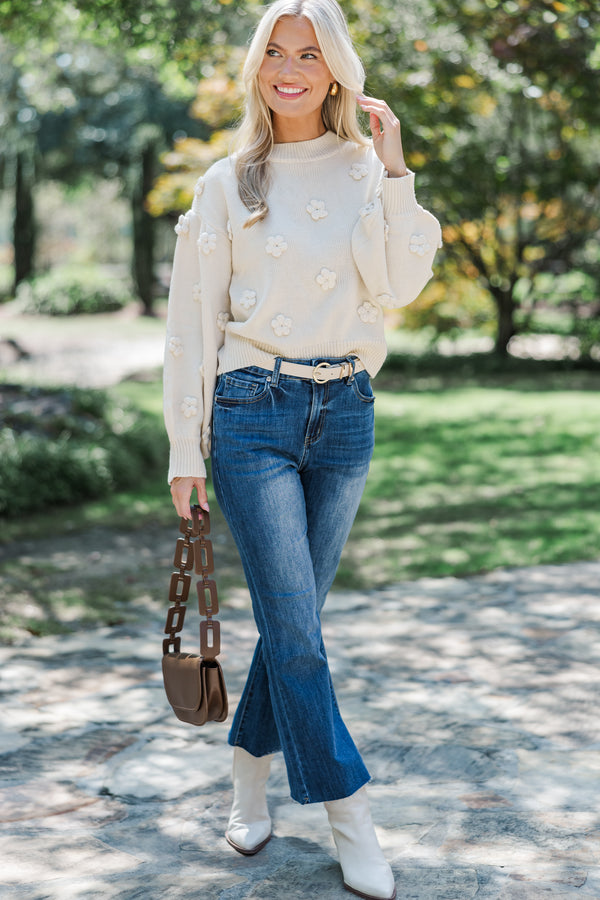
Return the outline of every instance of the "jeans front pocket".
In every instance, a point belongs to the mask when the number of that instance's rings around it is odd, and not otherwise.
[[[375,399],[369,375],[365,370],[356,375],[352,382],[352,386],[356,395],[362,402],[369,403],[373,403]]]
[[[267,380],[268,375],[260,374],[251,369],[242,369],[221,374],[218,379],[215,392],[215,403],[220,406],[225,407],[254,403],[258,402],[266,396],[270,387],[270,380]]]

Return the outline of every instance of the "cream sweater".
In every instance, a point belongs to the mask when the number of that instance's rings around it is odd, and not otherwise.
[[[358,355],[372,377],[380,369],[386,354],[382,307],[401,307],[414,300],[431,277],[434,254],[441,243],[440,223],[415,201],[413,173],[401,178],[387,178],[372,146],[360,147],[329,132],[315,140],[275,145],[270,160],[269,213],[263,221],[244,230],[249,213],[239,198],[233,162],[229,157],[213,165],[197,183],[191,210],[179,218],[168,311],[164,375],[164,411],[171,447],[169,482],[176,476],[205,476],[204,458],[209,456],[213,396],[217,374],[250,365],[260,366],[276,356],[293,359]]]

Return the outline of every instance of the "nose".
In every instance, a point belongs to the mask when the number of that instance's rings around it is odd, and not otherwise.
[[[282,75],[288,75],[293,73],[295,69],[295,62],[293,56],[288,56],[284,58],[283,57],[280,69]]]

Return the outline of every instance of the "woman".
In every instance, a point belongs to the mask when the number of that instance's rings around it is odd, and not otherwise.
[[[259,637],[247,682],[232,724],[234,801],[226,836],[231,846],[246,856],[259,852],[272,835],[265,788],[273,753],[283,751],[292,797],[300,803],[325,802],[347,889],[362,897],[390,900],[396,896],[393,876],[375,837],[364,786],[370,777],[338,710],[321,635],[320,614],[359,503],[373,450],[373,395],[369,384],[386,357],[382,306],[399,307],[412,301],[428,281],[441,230],[435,218],[418,206],[404,160],[399,122],[384,102],[363,96],[364,74],[336,0],[277,0],[265,13],[252,40],[244,70],[247,101],[236,155],[216,163],[197,184],[192,209],[180,218],[169,305],[165,373],[165,418],[171,442],[170,484],[178,515],[190,517],[190,498],[195,488],[200,505],[208,510],[204,460],[211,453],[215,493],[238,546],[250,590]],[[370,114],[371,140],[362,135],[357,122],[357,107]]]

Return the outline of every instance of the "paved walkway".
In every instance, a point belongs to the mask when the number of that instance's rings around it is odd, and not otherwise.
[[[372,594],[332,594],[323,623],[341,706],[373,775],[370,796],[380,838],[396,874],[399,900],[600,898],[600,562],[499,572],[464,580],[444,579],[401,584]],[[282,763],[276,764],[269,790],[275,837],[259,856],[247,860],[230,849],[222,837],[231,799],[230,760],[225,724],[197,728],[177,723],[164,698],[159,666],[162,624],[153,613],[145,623],[32,640],[0,651],[3,703],[0,724],[0,897],[36,900],[167,898],[206,900],[342,900],[345,896],[322,806],[300,806],[290,801]],[[232,703],[238,698],[255,637],[253,622],[240,602],[223,611],[224,665]]]

